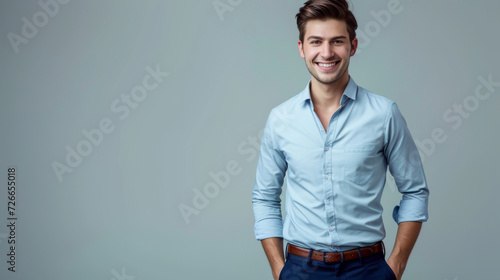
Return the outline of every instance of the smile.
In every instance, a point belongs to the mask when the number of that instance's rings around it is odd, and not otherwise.
[[[318,63],[318,65],[320,65],[322,67],[331,67],[337,64],[339,62],[335,62],[335,63],[328,64]]]
[[[335,61],[337,62],[329,63],[316,63],[314,64],[318,65],[320,69],[326,71],[334,69],[335,67],[339,62],[340,61]]]

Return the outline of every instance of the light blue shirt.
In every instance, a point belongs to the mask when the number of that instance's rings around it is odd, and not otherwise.
[[[387,165],[403,198],[394,209],[393,218],[397,223],[408,221],[426,221],[428,217],[428,198],[429,192],[419,154],[406,123],[395,102],[360,87],[351,78],[341,98],[340,107],[331,118],[326,132],[314,110],[310,94],[310,81],[304,90],[271,110],[264,129],[253,192],[253,205],[255,220],[255,236],[257,240],[273,237],[282,237],[288,242],[297,246],[323,251],[342,251],[370,245],[385,238],[385,231],[382,219],[383,208],[380,202],[386,179]],[[287,184],[285,209],[286,214],[283,222],[280,197],[285,176]]]

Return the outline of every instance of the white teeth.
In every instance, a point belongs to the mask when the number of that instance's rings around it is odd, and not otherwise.
[[[336,63],[327,64],[319,63],[318,62],[319,66],[324,67],[332,67],[338,63],[339,62],[334,62]]]

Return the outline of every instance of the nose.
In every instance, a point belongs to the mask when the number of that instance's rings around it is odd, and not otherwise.
[[[326,60],[330,59],[334,57],[334,53],[333,48],[330,44],[324,44],[323,49],[322,47],[321,54],[322,58]]]

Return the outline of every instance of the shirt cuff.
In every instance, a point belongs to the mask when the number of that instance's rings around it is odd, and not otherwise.
[[[283,224],[282,220],[274,219],[265,219],[255,223],[254,229],[255,233],[255,238],[259,241],[268,238],[272,237],[276,237],[283,238]]]
[[[398,224],[402,222],[411,221],[415,221],[424,222],[428,220],[428,210],[427,203],[423,201],[414,199],[401,200],[400,205],[396,206],[393,211],[393,217],[394,221]]]

